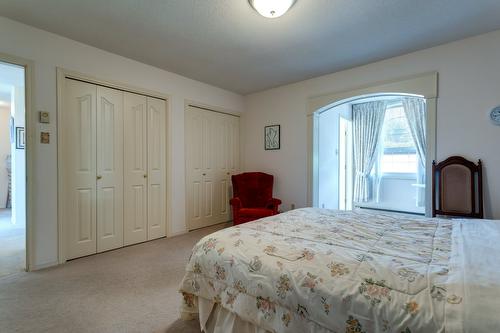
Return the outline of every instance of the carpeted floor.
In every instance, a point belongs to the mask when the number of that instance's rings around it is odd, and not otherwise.
[[[26,233],[24,225],[11,223],[11,209],[0,209],[0,277],[19,272],[24,271],[25,267],[25,233]]]
[[[168,239],[162,239],[75,260],[60,266],[30,273],[21,272],[0,278],[0,332],[53,332],[97,332],[101,333],[112,332],[200,332],[198,321],[186,322],[179,320],[180,295],[178,289],[191,249],[200,238],[223,227],[219,225]]]

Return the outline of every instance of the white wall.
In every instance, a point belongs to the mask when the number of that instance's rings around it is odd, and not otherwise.
[[[370,64],[246,96],[246,108],[242,123],[243,163],[245,170],[261,170],[276,175],[275,196],[283,200],[285,209],[289,208],[291,203],[295,203],[298,208],[307,204],[307,137],[306,104],[309,97],[328,93],[346,91],[369,84],[432,71],[439,71],[439,93],[437,113],[437,156],[439,160],[455,154],[476,160],[481,157],[485,167],[484,187],[486,216],[500,219],[500,145],[500,127],[492,125],[489,120],[489,111],[495,106],[500,104],[500,30],[490,33]],[[281,124],[282,134],[282,149],[277,151],[264,151],[262,134],[264,126],[270,123]]]
[[[5,208],[6,200],[7,197],[8,179],[5,160],[10,153],[10,107],[0,107],[0,208]]]
[[[51,143],[47,145],[37,143],[35,150],[35,167],[33,180],[37,190],[34,194],[34,229],[35,265],[39,267],[55,263],[57,259],[57,181],[56,82],[56,67],[61,67],[93,76],[104,80],[108,80],[151,90],[170,95],[169,106],[171,113],[171,122],[168,126],[169,132],[169,140],[168,144],[171,149],[173,165],[169,171],[173,183],[169,195],[172,199],[172,209],[167,216],[173,233],[185,232],[184,189],[184,105],[185,99],[193,100],[210,105],[240,112],[244,107],[243,98],[239,95],[128,59],[1,17],[0,18],[0,52],[29,59],[34,61],[34,112],[41,109],[50,113],[51,123],[48,127],[51,133]],[[36,138],[40,137],[37,131]]]

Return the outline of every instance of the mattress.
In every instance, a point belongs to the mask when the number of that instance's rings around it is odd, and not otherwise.
[[[422,332],[467,331],[468,325],[481,332],[477,325],[488,325],[488,319],[485,323],[474,323],[485,319],[491,306],[482,305],[487,311],[481,318],[467,318],[468,308],[463,298],[475,290],[464,280],[467,275],[467,257],[470,267],[475,261],[470,259],[471,251],[467,252],[467,232],[482,230],[481,223],[409,216],[368,211],[339,211],[311,208],[304,208],[218,231],[200,240],[194,247],[180,289],[183,294],[183,317],[198,316],[202,329],[207,330],[211,310],[217,310],[220,316],[248,323],[258,331],[283,332]],[[499,291],[490,275],[482,278],[489,281],[488,292]],[[491,222],[491,230],[483,232],[491,236],[500,224]],[[200,312],[200,302],[205,310]],[[484,302],[477,298],[475,302]]]

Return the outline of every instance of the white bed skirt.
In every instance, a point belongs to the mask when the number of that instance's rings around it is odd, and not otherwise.
[[[200,331],[207,333],[225,333],[229,332],[248,333],[268,333],[268,331],[246,321],[245,321],[235,314],[224,308],[219,304],[203,298],[199,298],[193,295],[184,295],[185,299],[189,297],[193,306],[186,306],[186,300],[181,311],[181,319],[186,320],[194,320],[198,319],[200,323]]]
[[[183,293],[183,300],[181,308],[181,320],[199,320],[200,324],[200,330],[205,333],[271,333],[271,332],[243,319],[234,313],[224,307],[219,303],[200,297],[191,294]],[[318,325],[312,323],[311,332],[320,333],[332,333],[332,331]]]

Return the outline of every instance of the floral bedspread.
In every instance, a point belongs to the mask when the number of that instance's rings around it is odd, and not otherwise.
[[[211,300],[245,320],[272,332],[311,332],[319,330],[337,332],[444,332],[445,304],[453,306],[462,302],[461,295],[448,295],[446,285],[451,248],[452,220],[430,219],[405,215],[362,211],[337,211],[313,208],[304,208],[218,231],[201,239],[193,249],[180,290],[184,297],[184,310],[195,307],[197,297]]]

